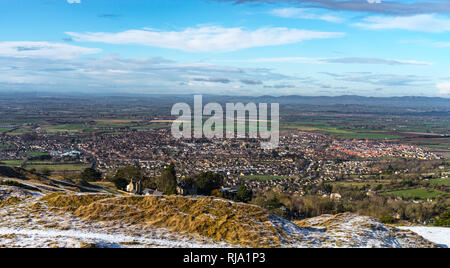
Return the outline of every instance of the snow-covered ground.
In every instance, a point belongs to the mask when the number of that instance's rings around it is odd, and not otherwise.
[[[226,244],[208,244],[192,241],[184,241],[173,239],[161,239],[142,236],[138,236],[126,235],[120,232],[113,234],[91,230],[68,230],[46,229],[47,228],[37,229],[0,228],[0,241],[10,246],[23,247],[80,247],[84,243],[94,245],[98,247],[105,247],[109,248],[122,247],[141,247],[184,248],[199,248],[226,247]]]
[[[444,246],[448,248],[450,248],[450,228],[442,227],[427,227],[415,226],[411,226],[409,227],[397,227],[397,228],[405,230],[409,230],[414,232],[427,239],[439,245]]]
[[[190,248],[213,248],[236,247],[240,246],[221,241],[215,241],[211,238],[201,236],[194,233],[183,233],[142,223],[127,223],[121,220],[101,221],[90,220],[77,217],[70,213],[56,208],[48,207],[46,203],[40,201],[40,197],[15,187],[0,186],[0,201],[15,197],[21,202],[0,204],[0,247],[76,247],[158,247],[171,248],[175,247]],[[428,232],[422,231],[424,227],[407,227],[403,229],[387,226],[373,219],[349,213],[334,215],[324,215],[295,223],[285,220],[273,215],[263,221],[259,218],[254,218],[252,228],[258,228],[264,240],[260,246],[292,247],[306,248],[311,247],[362,247],[366,248],[401,247],[434,247],[435,245],[413,232],[416,232],[437,244],[449,245],[450,228],[434,228]],[[223,202],[223,200],[211,200],[211,202]],[[257,230],[249,228],[249,232]]]
[[[61,247],[66,248],[76,248],[89,246],[110,248],[125,247],[178,248],[217,248],[232,247],[232,245],[197,236],[175,233],[163,228],[153,228],[149,226],[137,226],[113,223],[92,222],[83,220],[67,213],[52,211],[44,206],[33,207],[41,197],[14,187],[0,186],[0,201],[12,197],[19,197],[24,201],[10,206],[0,207],[0,247],[43,248]]]
[[[428,247],[436,247],[431,243],[420,236],[407,230],[402,230],[391,226],[385,225],[376,220],[371,218],[350,213],[345,213],[334,215],[324,215],[317,217],[304,220],[297,223],[301,226],[303,230],[307,230],[311,233],[321,232],[321,247],[366,248],[405,248]],[[307,237],[311,244],[307,246],[316,247],[317,233],[316,235]]]

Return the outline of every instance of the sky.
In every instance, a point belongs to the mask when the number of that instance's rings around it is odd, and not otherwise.
[[[261,95],[292,95],[325,96],[354,95],[379,97],[408,96],[450,97],[450,0],[187,0],[0,0],[0,91],[108,93]]]

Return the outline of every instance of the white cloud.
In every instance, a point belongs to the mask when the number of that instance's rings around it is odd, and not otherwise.
[[[90,42],[98,42],[114,44],[135,44],[158,47],[174,49],[192,52],[222,52],[233,51],[255,47],[271,46],[297,43],[306,40],[343,37],[346,34],[337,32],[321,32],[296,29],[267,27],[254,30],[246,30],[242,28],[228,28],[209,26],[211,27],[187,28],[186,30],[178,32],[170,32],[158,31],[153,29],[141,30],[132,30],[116,33],[106,33],[102,32],[92,33],[81,33],[67,32],[67,34],[77,41]]]
[[[66,1],[70,4],[80,4],[81,2],[81,0],[68,0]]]
[[[46,42],[36,42],[21,41],[17,42],[0,42],[0,57],[27,58],[37,58],[60,59],[73,59],[83,55],[99,53],[102,51],[100,49],[92,48],[88,48],[77,46],[65,44]]]
[[[409,65],[424,66],[428,66],[433,65],[432,63],[413,60],[409,60],[389,59],[375,58],[353,57],[346,57],[342,58],[327,58],[319,59],[323,62],[331,63],[352,64],[371,64],[394,65]]]
[[[99,57],[87,57],[70,60],[39,58],[26,58],[0,57],[0,90],[36,90],[55,91],[64,90],[68,91],[99,92],[103,91],[114,92],[180,93],[189,94],[194,92],[205,93],[238,94],[247,94],[248,91],[236,91],[236,87],[245,87],[249,89],[261,89],[263,85],[247,85],[241,82],[251,80],[272,83],[287,83],[297,78],[275,72],[267,68],[242,68],[194,62],[175,62],[162,58],[137,58],[133,59],[127,58],[122,58],[118,55],[103,55]]]
[[[436,42],[434,43],[436,47],[442,48],[446,48],[450,47],[450,42]]]
[[[438,33],[439,32],[445,32],[450,31],[450,19],[444,18],[438,18],[433,14],[424,14],[420,15],[417,15],[405,17],[369,17],[364,19],[365,23],[356,23],[355,25],[362,28],[375,30],[386,29],[397,29],[413,31],[432,32]]]
[[[439,94],[442,95],[450,95],[450,82],[441,82],[443,83],[439,83],[435,86],[439,89]]]
[[[411,60],[389,59],[375,58],[353,57],[331,58],[321,58],[299,57],[278,57],[276,58],[262,58],[240,61],[243,62],[265,63],[276,62],[298,63],[313,64],[323,64],[327,63],[346,64],[370,64],[393,65],[405,65],[428,66],[433,65],[433,63]]]
[[[300,8],[282,8],[278,9],[275,9],[270,12],[272,15],[285,18],[304,19],[317,20],[321,20],[330,22],[339,23],[345,21],[341,18],[336,16],[328,15],[320,15],[313,13],[312,9]]]

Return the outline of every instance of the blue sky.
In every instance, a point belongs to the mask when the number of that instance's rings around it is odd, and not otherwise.
[[[102,92],[113,93],[198,93],[244,95],[304,95],[421,96],[450,97],[450,0],[423,1],[419,0],[392,1],[366,0],[150,0],[0,0],[0,73],[0,90],[7,91]]]

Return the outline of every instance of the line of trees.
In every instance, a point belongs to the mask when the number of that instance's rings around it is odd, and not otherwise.
[[[114,183],[117,188],[121,190],[125,190],[128,184],[132,181],[136,182],[140,182],[143,188],[156,189],[168,195],[176,194],[176,190],[177,182],[175,166],[172,162],[166,169],[162,171],[161,175],[157,177],[147,177],[142,169],[138,167],[132,166],[127,166],[119,169],[116,173],[110,180]]]
[[[175,166],[172,162],[167,168],[162,171],[160,176],[154,177],[147,177],[144,172],[140,168],[133,166],[127,166],[118,170],[110,180],[114,183],[117,188],[121,190],[125,190],[130,181],[139,182],[141,183],[142,188],[156,189],[167,195],[177,194],[177,179]],[[250,202],[253,197],[253,192],[245,186],[246,185],[242,182],[237,192],[232,194],[226,193],[220,191],[224,183],[224,178],[221,174],[210,172],[204,172],[191,176],[185,179],[180,182],[185,188],[196,189],[196,194],[207,196],[214,196],[226,198],[238,202]],[[85,170],[82,175],[97,178],[95,172],[91,170]]]
[[[277,215],[291,220],[315,217],[325,214],[335,214],[347,212],[356,213],[360,215],[376,218],[384,223],[391,224],[401,221],[413,222],[423,224],[434,224],[438,226],[450,226],[450,214],[448,211],[448,205],[445,198],[438,198],[435,202],[431,203],[426,202],[420,203],[415,203],[403,200],[397,200],[389,197],[381,196],[368,196],[360,194],[360,190],[354,188],[354,192],[341,192],[342,198],[338,200],[318,195],[309,195],[301,197],[272,192],[259,193],[252,199],[251,203],[262,207]]]

